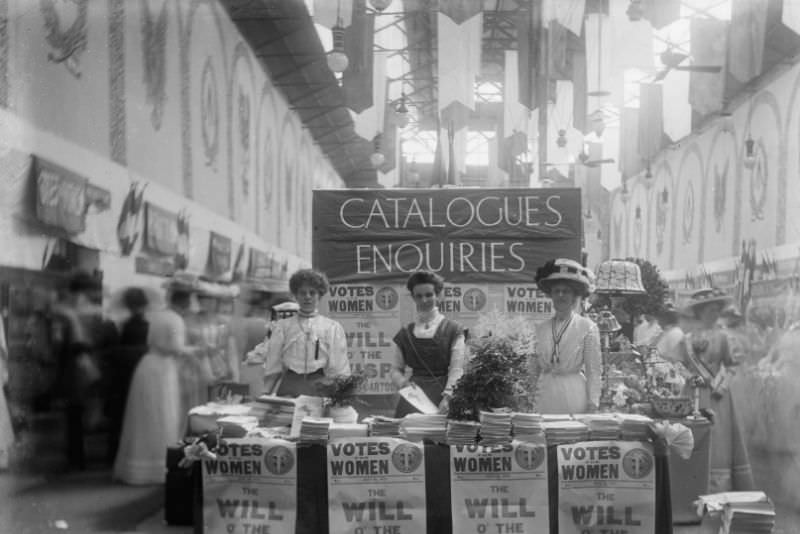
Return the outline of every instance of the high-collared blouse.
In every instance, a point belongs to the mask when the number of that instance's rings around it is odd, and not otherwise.
[[[326,376],[349,376],[351,372],[347,352],[347,345],[345,333],[340,323],[318,314],[308,317],[296,316],[279,320],[274,324],[270,338],[256,346],[247,356],[248,361],[264,361],[264,376],[282,372],[284,368],[299,374],[307,374],[322,370]]]

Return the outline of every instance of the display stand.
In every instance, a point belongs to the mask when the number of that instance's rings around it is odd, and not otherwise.
[[[669,459],[669,472],[672,483],[671,491],[672,519],[675,524],[699,524],[702,518],[697,515],[694,503],[698,496],[707,493],[709,484],[710,462],[710,447],[711,421],[701,416],[691,416],[686,418],[670,421],[683,424],[691,430],[694,438],[694,446],[691,457],[686,461],[676,453],[670,450]]]

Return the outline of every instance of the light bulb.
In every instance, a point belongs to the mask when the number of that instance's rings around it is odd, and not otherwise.
[[[375,10],[380,12],[384,10],[392,4],[392,0],[370,0],[371,5]]]
[[[333,48],[327,55],[327,64],[329,69],[335,73],[340,73],[345,71],[349,64],[349,60],[344,50],[344,28],[338,23],[332,28],[333,44]]]

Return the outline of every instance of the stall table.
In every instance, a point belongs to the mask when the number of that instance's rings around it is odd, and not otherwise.
[[[327,449],[325,445],[300,443],[297,448],[297,511],[296,534],[328,534],[328,501],[326,477]],[[452,534],[451,516],[449,460],[450,446],[431,443],[425,441],[427,532],[431,534]],[[673,533],[668,462],[668,453],[664,444],[657,442],[655,446],[656,468],[656,534],[668,534]],[[556,445],[548,446],[549,479],[550,534],[558,534],[558,486]],[[203,493],[199,462],[192,466],[193,521],[195,534],[204,534],[203,515]]]

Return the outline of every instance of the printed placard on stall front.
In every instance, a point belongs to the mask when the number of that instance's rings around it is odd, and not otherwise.
[[[329,532],[340,534],[426,534],[425,476],[424,447],[421,443],[414,443],[394,438],[377,438],[367,438],[331,440],[327,448],[327,465]]]
[[[294,534],[296,525],[297,493],[297,463],[296,444],[285,440],[260,438],[245,438],[241,439],[227,439],[218,446],[216,459],[202,461],[204,534]]]
[[[515,440],[512,444],[493,446],[467,445],[454,445],[450,447],[451,502],[453,532],[482,534],[497,533],[535,534],[549,531],[549,521],[547,451],[545,442],[523,442]]]
[[[559,499],[558,513],[559,533],[570,534],[653,534],[655,530],[655,459],[651,443],[635,441],[592,441],[560,445],[557,448]]]

